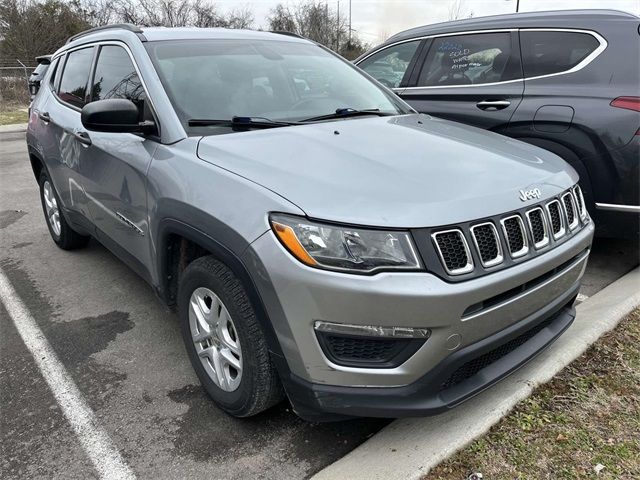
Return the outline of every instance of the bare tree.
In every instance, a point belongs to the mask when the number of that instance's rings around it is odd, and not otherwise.
[[[226,28],[243,29],[249,29],[253,27],[254,21],[254,16],[250,9],[246,7],[242,8],[237,8],[230,10],[224,18],[225,25],[221,25]]]
[[[69,3],[69,7],[81,17],[88,25],[95,26],[107,25],[117,20],[117,14],[113,2],[108,0],[71,0]]]
[[[297,33],[297,25],[293,14],[288,7],[280,3],[270,10],[270,14],[267,20],[269,25],[269,29],[273,31],[283,31]]]
[[[113,20],[144,26],[161,26],[172,27],[185,26],[239,28],[250,28],[253,24],[254,18],[252,12],[246,8],[236,8],[229,11],[225,14],[220,12],[215,3],[209,0],[114,0],[110,3],[113,14],[109,17]],[[78,2],[97,1],[107,1],[105,0],[73,0]]]
[[[67,38],[89,27],[89,23],[84,19],[82,15],[72,9],[68,4],[53,0],[38,2],[34,0],[0,0],[0,56],[14,61],[16,58],[29,65],[33,65],[35,56],[51,53],[64,44]]]
[[[461,19],[466,17],[465,10],[464,0],[451,0],[449,7],[448,14],[448,20],[456,20]]]
[[[272,9],[268,18],[268,26],[269,30],[287,31],[298,34],[318,42],[349,58],[355,58],[368,48],[353,32],[349,41],[347,17],[338,17],[337,12],[328,7],[328,3],[315,0],[308,0],[292,7],[279,3]]]

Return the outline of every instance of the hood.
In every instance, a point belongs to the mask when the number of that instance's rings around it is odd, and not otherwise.
[[[203,137],[198,146],[198,157],[235,173],[269,189],[296,205],[312,218],[363,225],[410,228],[444,225],[477,219],[523,208],[519,190],[540,189],[543,199],[557,194],[577,183],[577,174],[561,159],[548,151],[484,130],[423,115],[414,114],[401,116],[355,118],[297,126]]]

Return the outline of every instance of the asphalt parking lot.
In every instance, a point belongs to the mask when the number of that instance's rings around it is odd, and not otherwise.
[[[131,469],[141,478],[305,478],[336,460],[387,424],[387,420],[365,419],[329,424],[310,424],[298,419],[285,402],[253,419],[234,420],[216,408],[200,388],[186,356],[175,315],[160,304],[147,284],[94,240],[87,249],[65,253],[52,243],[42,215],[37,187],[28,162],[23,133],[0,133],[0,267],[36,322],[100,424]],[[27,347],[23,343],[6,309],[0,305],[0,478],[93,478],[98,476]],[[595,243],[581,293],[588,297],[638,265],[638,247],[628,242],[608,240]]]

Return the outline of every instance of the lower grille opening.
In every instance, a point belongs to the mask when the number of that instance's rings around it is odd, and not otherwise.
[[[341,335],[323,332],[316,332],[321,348],[329,360],[338,365],[356,367],[379,368],[392,368],[401,364],[417,351],[420,346],[424,343],[426,339],[394,338],[382,338],[361,336]]]
[[[477,374],[481,370],[492,364],[524,344],[525,343],[554,321],[561,313],[562,313],[562,309],[561,311],[543,321],[517,337],[501,345],[496,348],[465,363],[452,373],[441,385],[441,390],[445,390],[454,386]]]
[[[533,279],[528,282],[499,294],[467,307],[463,313],[463,318],[475,314],[504,302],[522,293],[539,285],[548,279],[565,270],[586,252],[586,248],[585,250],[560,265]]]

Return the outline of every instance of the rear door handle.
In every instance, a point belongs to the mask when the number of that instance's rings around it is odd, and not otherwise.
[[[73,132],[74,137],[81,143],[84,145],[88,146],[92,143],[91,139],[89,135],[86,131],[78,130]]]
[[[484,110],[500,110],[509,107],[511,102],[507,100],[484,100],[477,103],[476,105],[479,109]]]
[[[50,122],[50,116],[48,112],[38,112],[38,115],[39,119],[46,123]]]

